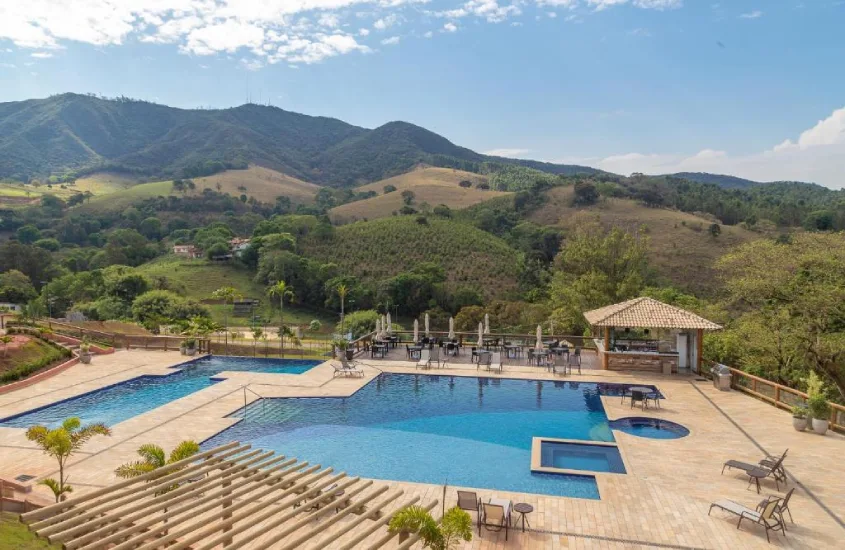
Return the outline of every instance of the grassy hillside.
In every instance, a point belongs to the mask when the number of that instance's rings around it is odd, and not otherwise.
[[[673,210],[645,207],[634,201],[623,199],[609,199],[589,208],[571,208],[572,187],[554,189],[549,192],[547,204],[532,215],[532,222],[567,227],[580,210],[596,214],[602,223],[634,230],[641,225],[646,226],[650,242],[650,262],[659,274],[678,287],[705,294],[711,292],[718,284],[713,267],[715,261],[735,246],[757,238],[761,238],[761,234],[749,231],[737,226],[721,226],[721,234],[717,237],[712,237],[707,230],[713,221],[690,214]]]
[[[307,239],[302,242],[305,253],[322,261],[337,263],[342,270],[366,280],[379,280],[411,269],[418,263],[428,261],[437,263],[445,269],[449,286],[467,285],[479,290],[487,296],[502,296],[517,289],[517,253],[502,240],[477,228],[457,222],[430,218],[427,225],[418,224],[415,216],[400,216],[365,222],[354,223],[337,228],[335,238],[329,242]]]
[[[197,187],[192,194],[201,194],[204,188],[217,190],[219,185],[220,191],[237,197],[243,194],[253,197],[261,202],[274,203],[278,196],[287,196],[294,204],[301,204],[312,203],[315,196],[321,187],[284,174],[280,172],[257,166],[251,166],[244,170],[229,170],[210,176],[192,179]]]
[[[423,203],[427,203],[432,207],[443,204],[455,209],[465,208],[486,200],[508,194],[502,192],[478,189],[477,186],[488,181],[485,176],[464,171],[445,168],[427,167],[359,187],[357,191],[376,191],[380,196],[339,206],[330,211],[331,220],[336,223],[347,223],[355,221],[375,219],[391,216],[404,205],[401,193],[405,190],[412,190],[416,196],[413,207],[418,208]],[[398,189],[390,193],[383,193],[386,185],[393,185]],[[470,181],[473,187],[465,188],[458,185],[462,181]]]
[[[40,538],[29,530],[27,526],[19,521],[17,514],[3,512],[0,516],[0,550],[30,550],[53,549],[61,549],[61,544],[50,544],[47,540]]]
[[[0,206],[9,207],[18,207],[37,203],[42,195],[49,194],[66,200],[75,194],[89,192],[97,196],[107,195],[127,189],[139,183],[138,179],[130,176],[109,172],[100,172],[79,179],[72,183],[37,184],[5,183],[0,184]]]
[[[161,181],[149,183],[139,184],[129,188],[104,195],[96,196],[92,197],[89,201],[79,206],[76,211],[83,213],[87,211],[100,212],[117,211],[122,210],[130,206],[134,203],[145,199],[160,196],[166,196],[173,193],[172,185],[172,181]]]

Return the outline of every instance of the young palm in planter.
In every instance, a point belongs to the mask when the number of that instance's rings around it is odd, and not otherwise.
[[[808,426],[809,422],[808,415],[808,411],[806,407],[800,406],[795,406],[792,408],[793,426],[796,431],[804,431]]]
[[[90,352],[90,344],[86,337],[82,341],[80,345],[80,361],[85,364],[90,364],[92,359],[92,355]]]

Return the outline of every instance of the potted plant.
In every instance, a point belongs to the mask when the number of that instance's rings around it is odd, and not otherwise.
[[[802,406],[795,406],[792,408],[793,426],[796,431],[803,431],[807,428],[809,423],[808,414],[807,408]]]
[[[829,423],[830,407],[826,399],[823,394],[818,393],[811,396],[808,400],[809,411],[812,417],[812,427],[815,432],[820,435],[824,435],[829,427]]]
[[[188,338],[183,341],[185,355],[192,356],[196,354],[196,340],[193,338]]]
[[[90,352],[90,344],[86,337],[82,341],[80,345],[80,353],[79,357],[80,361],[84,364],[90,364],[92,359],[92,355]]]
[[[332,341],[333,345],[336,350],[340,353],[345,353],[348,360],[353,359],[354,349],[349,349],[349,341],[343,338]]]

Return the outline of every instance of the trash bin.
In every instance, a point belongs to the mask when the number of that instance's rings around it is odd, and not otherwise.
[[[724,365],[718,364],[711,369],[711,373],[713,380],[714,387],[722,391],[729,391],[731,388],[731,381],[732,375],[729,368]]]

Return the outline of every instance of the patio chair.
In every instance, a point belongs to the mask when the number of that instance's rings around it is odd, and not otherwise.
[[[762,511],[757,511],[730,500],[719,500],[710,505],[708,516],[714,507],[715,507],[736,515],[740,518],[737,524],[737,529],[739,529],[744,518],[755,523],[764,526],[768,543],[770,542],[769,531],[775,531],[780,530],[785,536],[785,530],[782,518],[779,518],[776,511],[779,500],[774,500],[767,502]]]
[[[470,512],[475,512],[477,515],[477,520],[480,520],[481,514],[480,510],[481,508],[481,502],[476,493],[458,490],[457,492],[458,498],[457,506],[461,509]]]
[[[503,372],[503,365],[501,356],[501,352],[492,352],[488,357],[487,370],[498,370],[499,372]]]
[[[480,537],[482,525],[487,531],[500,532],[503,528],[505,531],[505,540],[508,541],[508,531],[510,526],[511,514],[511,503],[509,500],[497,499],[491,499],[491,503],[482,503],[482,513],[478,523],[478,532]]]
[[[757,492],[760,493],[760,488],[759,481],[771,476],[775,481],[777,490],[779,490],[779,482],[782,481],[786,484],[786,480],[785,471],[782,465],[788,449],[782,456],[773,462],[769,460],[773,457],[767,457],[757,464],[752,464],[734,460],[727,461],[723,464],[722,475],[724,472],[725,468],[743,470],[749,477],[749,484],[755,482],[757,486]],[[764,460],[769,466],[761,465]]]
[[[642,405],[643,411],[646,406],[646,394],[641,391],[632,390],[630,395],[631,403],[631,407],[632,409],[638,400]]]
[[[430,368],[431,361],[430,357],[433,350],[425,348],[421,350],[419,359],[414,368]]]
[[[353,367],[349,365],[343,365],[344,361],[342,359],[339,367],[336,363],[332,363],[332,367],[334,368],[333,377],[339,376],[364,376],[364,372],[357,368]]]
[[[579,346],[575,346],[572,356],[572,360],[576,362],[579,368],[579,373],[580,375],[581,357],[581,347]]]
[[[478,349],[476,346],[472,346],[471,349],[471,363],[475,362],[478,360],[479,356]]]
[[[770,501],[775,500],[779,502],[775,510],[784,526],[784,530],[786,530],[786,524],[783,516],[783,512],[786,511],[790,517],[790,521],[794,524],[789,507],[789,502],[795,490],[794,486],[783,498],[775,495],[771,495],[759,503],[756,508],[758,512],[763,511]]]
[[[445,359],[441,361],[441,348],[433,348],[430,353],[429,364],[434,363],[439,369],[441,366],[445,366]]]

